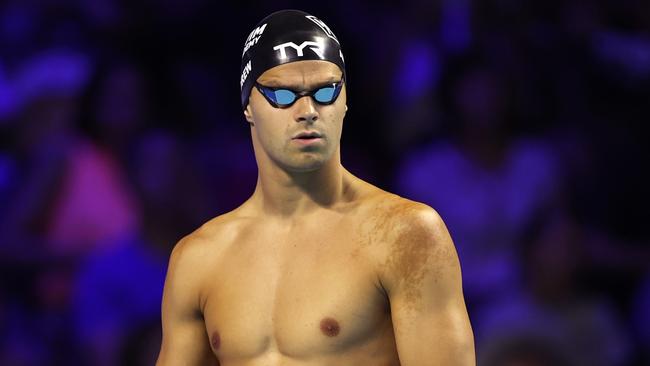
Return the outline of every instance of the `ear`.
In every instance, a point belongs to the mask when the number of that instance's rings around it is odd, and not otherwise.
[[[243,113],[246,119],[252,127],[253,125],[254,127],[254,121],[251,107],[249,103]]]

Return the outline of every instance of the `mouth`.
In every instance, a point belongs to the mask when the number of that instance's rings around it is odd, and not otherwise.
[[[310,131],[306,131],[298,134],[293,137],[292,140],[297,143],[304,146],[307,145],[316,144],[320,143],[323,139],[323,136],[319,133],[314,131],[308,132]]]
[[[306,131],[298,134],[293,137],[292,139],[296,140],[311,140],[323,138],[321,134],[315,131]]]

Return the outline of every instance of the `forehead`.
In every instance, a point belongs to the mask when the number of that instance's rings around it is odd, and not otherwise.
[[[258,82],[270,86],[280,85],[283,86],[305,86],[327,82],[335,82],[340,80],[342,76],[342,72],[337,65],[327,61],[313,60],[305,60],[278,65],[266,71],[258,78]]]

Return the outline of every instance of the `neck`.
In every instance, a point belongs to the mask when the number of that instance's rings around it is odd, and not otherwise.
[[[250,200],[259,206],[266,214],[286,218],[304,215],[324,207],[331,207],[344,199],[351,180],[351,174],[344,169],[340,162],[340,154],[338,150],[328,162],[316,170],[305,172],[298,172],[288,171],[269,161],[260,165],[258,160],[259,171],[256,189]]]

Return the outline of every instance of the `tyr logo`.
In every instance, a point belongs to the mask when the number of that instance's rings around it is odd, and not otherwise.
[[[288,47],[293,48],[296,52],[298,57],[303,57],[304,53],[303,52],[304,48],[308,46],[312,46],[309,49],[311,50],[322,59],[324,58],[324,43],[321,38],[318,42],[314,41],[305,41],[298,45],[292,42],[287,42],[273,47],[274,50],[279,50],[281,59],[287,59],[286,48]]]

